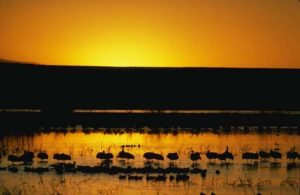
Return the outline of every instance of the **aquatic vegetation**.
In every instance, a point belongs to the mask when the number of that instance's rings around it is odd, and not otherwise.
[[[289,175],[296,178],[298,171],[299,158],[294,158],[295,163],[290,162],[286,154],[296,144],[295,152],[299,151],[298,139],[288,134],[270,135],[250,133],[246,135],[234,134],[217,134],[205,133],[201,134],[179,133],[175,135],[171,134],[143,134],[135,133],[129,134],[93,133],[87,134],[77,132],[62,134],[58,133],[40,134],[28,137],[10,137],[0,140],[4,148],[8,148],[6,154],[2,154],[0,178],[15,178],[20,181],[18,185],[23,192],[34,192],[26,181],[26,177],[32,180],[41,176],[45,185],[43,189],[33,182],[34,190],[40,194],[66,194],[68,190],[77,194],[91,191],[107,194],[115,192],[126,194],[127,189],[136,189],[138,194],[144,190],[151,192],[158,191],[163,193],[167,189],[174,194],[185,191],[190,194],[200,194],[201,191],[207,194],[214,193],[218,194],[224,189],[235,194],[239,194],[245,191],[257,194],[277,190],[282,182],[281,189],[294,193],[300,188],[292,182],[283,180]],[[283,155],[279,165],[268,162],[264,162],[258,151],[268,151],[277,142],[280,146],[280,151]],[[7,161],[8,155],[12,154],[18,157],[24,154],[24,150],[30,151],[34,153],[33,163],[25,165],[21,162],[15,162],[15,166],[8,166],[12,163]],[[258,157],[254,166],[244,165],[242,159],[244,147],[246,152],[258,153]],[[120,147],[124,146],[124,151],[134,155],[134,159],[129,160],[129,162],[121,161],[115,157],[121,152]],[[98,151],[104,151],[113,155],[109,163],[104,163],[105,159],[100,161],[96,158]],[[144,160],[143,155],[149,151],[161,155],[165,160]],[[201,161],[198,160],[198,166],[194,166],[190,158],[192,148],[201,155]],[[58,160],[52,158],[55,153],[69,155],[72,160]],[[169,165],[170,161],[167,157],[169,153],[175,153],[179,156],[175,164]],[[38,155],[41,151],[49,155],[48,161],[41,163]],[[234,158],[225,162],[224,158],[219,159],[219,154],[232,153]],[[12,192],[13,186],[5,181],[3,184]],[[217,159],[209,158],[210,153],[216,153]],[[190,179],[182,179],[180,175],[186,175]],[[86,189],[82,186],[89,186],[91,189]],[[16,167],[18,172],[13,172]]]

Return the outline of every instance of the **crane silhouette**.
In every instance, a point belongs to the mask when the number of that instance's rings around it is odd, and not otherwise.
[[[192,149],[190,156],[190,158],[192,161],[196,161],[196,163],[197,165],[197,161],[200,160],[201,160],[201,157],[199,152],[194,152]]]
[[[124,148],[122,145],[122,149],[117,156],[117,158],[121,158],[129,160],[130,159],[134,159],[134,155],[128,152],[126,152],[125,153]]]

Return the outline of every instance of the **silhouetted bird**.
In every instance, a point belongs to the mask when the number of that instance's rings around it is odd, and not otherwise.
[[[225,160],[229,159],[229,161],[234,159],[233,154],[228,151],[228,147],[227,145],[225,152],[221,154],[219,154],[218,158],[220,158],[218,159],[222,161],[223,160],[227,161]]]
[[[263,161],[267,161],[267,159],[269,159],[270,154],[269,153],[264,151],[261,151],[260,150],[259,155],[262,160]]]
[[[67,160],[71,160],[71,156],[63,153],[60,154],[60,159],[64,161]]]
[[[281,159],[282,158],[282,154],[279,152],[274,150],[270,150],[270,158],[271,156],[274,160],[274,164],[275,163],[277,159]]]
[[[168,159],[175,161],[179,159],[179,157],[178,153],[168,153],[167,156]]]
[[[53,155],[53,159],[59,160],[58,161],[58,163],[61,159],[63,161],[67,160],[71,160],[71,156],[63,153],[60,154],[56,153]]]
[[[57,160],[59,163],[60,158],[60,154],[59,153],[55,153],[53,156],[53,159]]]
[[[228,152],[227,153],[223,153],[223,154],[227,160],[228,159],[230,160],[228,161],[233,160],[234,160],[234,157],[232,153]]]
[[[206,153],[206,156],[209,161],[214,160],[214,162],[217,158],[218,160],[219,154],[215,152],[210,152],[209,149]]]
[[[23,161],[25,163],[32,163],[33,162],[34,154],[33,152],[27,151],[25,149],[24,153],[20,156],[21,161]]]
[[[117,156],[117,158],[121,158],[129,160],[127,159],[134,159],[134,155],[130,154],[132,153],[126,152],[124,151],[124,147],[122,147],[122,152],[121,150]]]
[[[160,154],[159,154],[152,152],[148,152],[144,153],[143,157],[148,160],[159,160],[157,161],[161,160],[164,160],[164,157]]]
[[[198,160],[201,160],[201,157],[199,152],[195,152],[192,150],[190,155],[190,159],[193,161],[196,161],[196,164]]]
[[[103,160],[109,160],[113,158],[113,154],[111,153],[107,153],[104,151],[102,152],[97,153],[96,158]]]
[[[248,164],[248,160],[251,160],[251,165],[253,160],[258,160],[259,158],[259,157],[258,153],[257,153],[246,152],[242,154],[242,159],[246,159]]]
[[[288,153],[287,151],[287,158],[288,160],[292,160],[293,164],[295,160],[298,156],[299,158],[299,156],[298,152],[293,151],[289,151]]]
[[[48,159],[48,154],[44,152],[39,152],[37,155],[37,156],[40,160],[41,161],[47,161]]]
[[[9,161],[13,163],[11,164],[17,163],[15,162],[20,162],[23,160],[19,159],[21,158],[15,155],[9,155],[7,159]]]

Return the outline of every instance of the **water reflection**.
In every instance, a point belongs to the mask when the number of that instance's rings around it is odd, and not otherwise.
[[[0,139],[0,150],[3,155],[2,159],[1,166],[5,166],[10,164],[7,160],[7,154],[21,155],[26,150],[32,151],[36,154],[41,151],[45,151],[49,156],[49,165],[57,162],[52,158],[55,153],[65,153],[72,156],[72,161],[76,161],[76,165],[98,165],[102,162],[96,158],[97,153],[103,151],[112,153],[114,156],[112,163],[118,166],[125,167],[129,166],[136,167],[143,167],[149,163],[143,156],[145,152],[154,152],[164,156],[164,161],[153,161],[152,165],[165,168],[170,166],[170,162],[173,166],[184,167],[191,167],[193,163],[190,158],[191,151],[200,152],[201,156],[198,167],[202,169],[207,169],[207,176],[192,175],[189,183],[182,184],[170,183],[148,183],[144,180],[138,182],[138,187],[135,182],[129,181],[121,181],[116,177],[106,175],[96,176],[98,175],[89,176],[78,174],[75,176],[65,175],[68,179],[65,183],[70,186],[74,185],[82,180],[86,180],[90,190],[97,194],[99,188],[108,192],[115,192],[112,186],[118,186],[120,193],[127,194],[141,194],[138,189],[143,190],[147,189],[148,194],[153,194],[157,192],[171,193],[199,193],[199,189],[203,188],[203,191],[213,187],[214,191],[223,192],[240,193],[235,187],[246,185],[250,182],[258,188],[267,188],[271,181],[271,190],[284,185],[289,185],[288,177],[297,180],[299,177],[299,168],[291,169],[287,169],[287,165],[286,152],[294,147],[298,152],[300,149],[300,137],[296,135],[284,134],[258,134],[254,132],[249,134],[239,134],[235,133],[223,134],[204,133],[194,134],[184,132],[176,134],[148,134],[132,133],[114,134],[100,133],[102,132],[86,134],[82,132],[76,132],[72,133],[42,133],[26,136],[5,136]],[[242,158],[242,153],[247,152],[257,152],[260,150],[268,151],[276,148],[283,154],[283,158],[278,163],[262,162],[258,161],[250,166]],[[205,155],[207,151],[222,153],[226,151],[226,145],[234,157],[232,164],[222,163],[218,160],[213,161],[209,161]],[[120,151],[122,151],[122,145],[125,152],[129,152],[134,155],[134,159],[126,160],[115,158]],[[38,176],[26,175],[20,173],[16,176],[21,180],[27,177],[33,177],[32,181],[40,182]],[[167,153],[178,153],[179,157],[175,162],[167,159]],[[14,178],[11,173],[1,172],[0,178]],[[43,176],[46,180],[55,177],[53,172]],[[39,160],[35,158],[33,166],[41,166]],[[17,182],[8,183],[9,179],[3,183],[5,183],[10,186]],[[294,193],[298,190],[289,189],[289,193]],[[100,185],[99,180],[104,183]],[[61,186],[62,191],[66,190]],[[218,169],[219,173],[215,174]],[[58,182],[56,177],[55,182]]]
[[[33,135],[19,136],[5,136],[0,139],[0,149],[5,154],[8,152],[19,154],[26,150],[30,150],[35,152],[40,151],[47,151],[50,155],[57,152],[62,152],[70,154],[76,159],[84,155],[87,156],[91,155],[95,156],[97,152],[105,150],[117,154],[121,149],[124,144],[126,150],[131,152],[138,156],[142,155],[145,152],[155,152],[165,156],[170,152],[178,152],[181,160],[185,162],[189,153],[193,150],[203,154],[208,151],[219,152],[224,152],[227,145],[234,156],[239,158],[240,154],[247,151],[252,152],[260,150],[269,150],[278,147],[282,152],[286,152],[293,147],[299,148],[299,144],[300,136],[285,134],[258,134],[254,133],[248,134],[219,134],[207,133],[193,134],[189,133],[169,134],[144,134],[136,133],[114,134],[96,133],[86,134],[82,132],[77,132],[73,133],[42,133]]]

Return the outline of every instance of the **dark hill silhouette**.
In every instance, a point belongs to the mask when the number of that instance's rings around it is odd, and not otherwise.
[[[52,114],[60,120],[66,119],[68,112],[75,108],[80,109],[152,109],[156,110],[165,109],[187,109],[256,110],[300,110],[300,95],[299,91],[300,75],[300,70],[294,69],[260,69],[204,68],[129,68],[95,67],[51,66],[40,65],[0,63],[0,87],[1,91],[0,100],[0,108],[34,108],[41,109],[44,115]],[[158,115],[155,121],[166,121]],[[277,116],[276,120],[285,120],[283,116]],[[104,116],[103,120],[107,120],[112,116]],[[31,121],[22,116],[20,120]],[[211,115],[209,120],[217,122]],[[186,119],[186,123],[191,123],[190,119]],[[144,121],[144,116],[137,116]],[[15,112],[14,117],[21,114]],[[36,115],[33,120],[37,120]],[[245,120],[249,119],[248,115]]]
[[[239,69],[217,68],[118,68],[96,67],[67,67],[20,64],[0,64],[1,75],[0,80],[1,93],[0,100],[0,108],[41,108],[45,110],[66,110],[74,108],[123,109],[233,109],[278,110],[300,110],[300,94],[297,89],[300,82],[300,70],[290,69]]]

